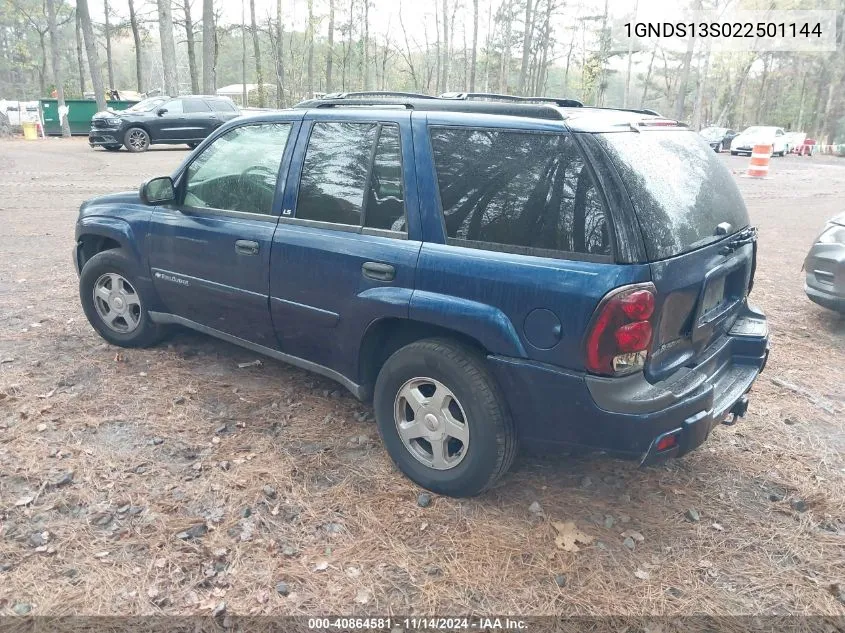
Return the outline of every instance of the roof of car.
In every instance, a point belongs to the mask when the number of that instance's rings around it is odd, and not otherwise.
[[[295,109],[361,108],[374,107],[403,108],[416,111],[448,112],[483,115],[503,115],[565,122],[566,126],[575,131],[597,132],[627,130],[654,127],[686,127],[683,123],[664,118],[650,110],[618,109],[583,106],[579,101],[571,99],[542,97],[526,97],[481,93],[449,93],[436,97],[413,93],[379,92],[361,92],[357,93],[335,93],[304,101],[296,105]]]

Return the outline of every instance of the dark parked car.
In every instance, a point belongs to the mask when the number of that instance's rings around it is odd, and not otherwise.
[[[827,222],[805,259],[804,268],[806,272],[805,292],[812,301],[822,306],[845,314],[845,212]]]
[[[726,151],[730,150],[731,141],[739,134],[732,129],[721,127],[708,127],[701,130],[699,133],[708,143],[713,150],[717,152]]]
[[[701,138],[681,124],[640,112],[588,108],[571,101],[479,101],[469,98],[421,98],[362,94],[312,100],[288,110],[237,119],[217,131],[171,175],[149,180],[139,191],[107,195],[81,205],[73,259],[80,273],[80,297],[87,319],[106,341],[126,347],[151,346],[176,323],[332,378],[363,400],[373,399],[378,428],[389,453],[405,475],[433,491],[456,496],[480,494],[508,470],[520,442],[600,449],[647,463],[687,453],[702,443],[715,425],[746,413],[748,392],[768,359],[767,318],[747,301],[754,277],[757,235],[732,176]]]
[[[97,113],[93,118],[88,142],[92,147],[101,146],[108,150],[115,151],[123,147],[132,152],[142,152],[147,150],[151,144],[186,144],[193,148],[224,123],[240,115],[237,107],[228,97],[208,96],[185,96],[176,98],[155,97],[144,100],[124,111]]]

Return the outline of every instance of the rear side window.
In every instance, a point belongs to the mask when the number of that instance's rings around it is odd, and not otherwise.
[[[223,99],[215,99],[211,100],[208,100],[214,110],[220,112],[237,112],[237,109],[233,103],[227,100]]]
[[[622,132],[596,135],[615,165],[625,185],[638,217],[649,260],[660,260],[697,249],[722,238],[716,235],[717,225],[727,222],[732,226],[731,234],[749,225],[747,210],[732,175],[705,141],[692,131],[662,130],[664,131]]]
[[[406,228],[399,127],[395,124],[384,124],[365,122],[315,122],[309,139],[302,170],[297,201],[296,218],[348,226],[405,232]]]
[[[184,112],[187,113],[210,112],[210,107],[201,99],[186,99],[183,101],[184,107]]]
[[[448,237],[471,246],[531,254],[556,256],[565,253],[606,256],[611,253],[607,217],[603,203],[589,171],[572,138],[564,134],[530,133],[496,129],[435,128],[430,131],[442,208]]]

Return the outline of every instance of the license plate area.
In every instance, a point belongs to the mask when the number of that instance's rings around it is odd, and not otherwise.
[[[702,308],[702,316],[706,317],[711,312],[722,304],[725,298],[725,277],[711,280],[708,284],[704,294]]]

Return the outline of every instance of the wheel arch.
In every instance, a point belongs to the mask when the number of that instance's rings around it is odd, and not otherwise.
[[[374,384],[381,368],[389,357],[400,348],[416,341],[432,338],[444,338],[452,340],[471,348],[485,356],[489,351],[477,338],[463,332],[427,322],[412,319],[395,317],[385,317],[373,321],[367,328],[361,340],[358,356],[358,381],[364,388],[367,400],[371,397]]]
[[[105,217],[89,218],[83,218],[77,228],[77,242],[76,255],[78,270],[82,270],[86,262],[98,253],[108,250],[122,248],[130,255],[140,267],[142,258],[130,224],[122,219]]]

